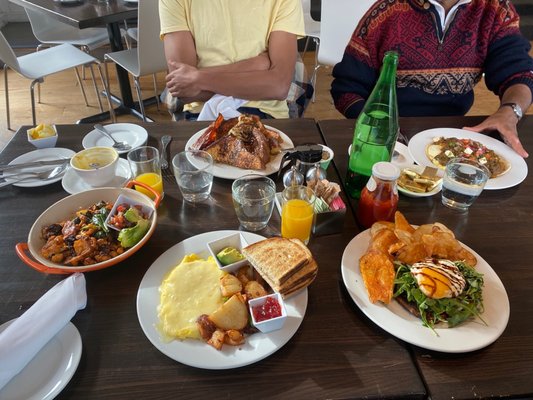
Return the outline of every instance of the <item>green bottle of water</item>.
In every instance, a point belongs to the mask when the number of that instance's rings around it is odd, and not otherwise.
[[[399,130],[397,98],[396,93],[396,73],[399,55],[394,51],[387,51],[384,56],[382,71],[374,88],[357,120],[350,155],[346,181],[346,188],[349,195],[353,198],[359,198],[361,193],[372,173],[372,167],[377,162],[391,160]]]

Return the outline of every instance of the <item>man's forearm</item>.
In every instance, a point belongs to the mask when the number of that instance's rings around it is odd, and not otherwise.
[[[532,96],[530,88],[527,85],[519,83],[511,86],[506,90],[502,97],[501,104],[512,103],[518,104],[523,111],[525,113],[530,106],[532,102]]]

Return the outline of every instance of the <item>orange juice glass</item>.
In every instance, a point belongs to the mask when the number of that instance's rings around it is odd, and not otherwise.
[[[142,146],[130,151],[127,156],[132,174],[135,180],[146,184],[162,195],[163,195],[163,188],[159,152],[157,148],[149,146]],[[155,196],[142,187],[135,186],[135,189],[148,196],[153,199]]]
[[[308,243],[310,238],[314,219],[314,206],[315,196],[313,191],[308,187],[296,185],[287,187],[282,193],[281,233],[282,237],[289,238],[297,238],[306,244]]]

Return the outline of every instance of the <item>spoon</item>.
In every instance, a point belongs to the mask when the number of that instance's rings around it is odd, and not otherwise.
[[[113,143],[112,147],[120,151],[123,151],[131,149],[131,146],[125,142],[119,142],[115,140],[109,132],[105,129],[103,125],[99,124],[94,124],[94,128],[104,135],[109,138],[113,141]]]
[[[164,169],[168,168],[168,162],[166,158],[166,149],[171,140],[171,136],[169,135],[164,135],[161,139],[162,146],[161,157],[161,168]]]
[[[45,181],[50,180],[55,178],[64,172],[68,165],[68,163],[66,162],[62,164],[51,169],[46,170],[39,172],[33,172],[29,171],[6,177],[6,181],[0,183],[0,187],[3,187],[29,179],[33,179],[37,181]]]

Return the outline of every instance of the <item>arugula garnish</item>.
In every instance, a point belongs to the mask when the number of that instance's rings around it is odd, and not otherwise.
[[[427,297],[419,288],[416,279],[411,273],[408,265],[396,262],[396,267],[395,290],[394,297],[405,295],[408,302],[416,303],[424,326],[428,327],[436,333],[434,329],[435,324],[442,322],[447,322],[449,327],[454,327],[465,321],[474,317],[478,317],[485,325],[487,325],[480,315],[483,311],[482,291],[483,283],[483,275],[479,273],[463,262],[457,261],[455,264],[464,276],[466,281],[466,287],[460,295],[454,298],[434,299]]]

